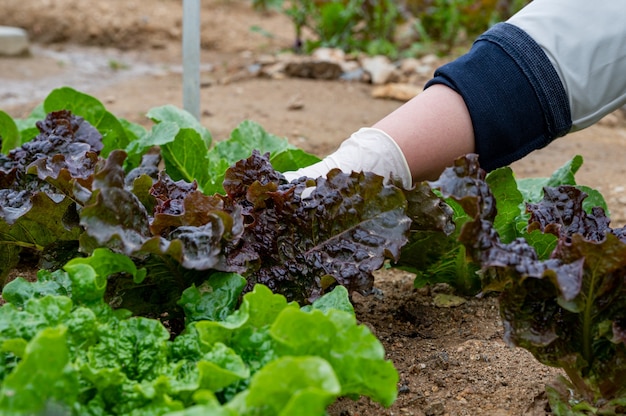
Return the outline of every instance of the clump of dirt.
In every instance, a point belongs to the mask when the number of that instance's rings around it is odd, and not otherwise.
[[[149,7],[142,1],[87,2],[78,0],[63,1],[28,2],[13,0],[5,0],[3,8],[2,24],[10,24],[28,29],[30,39],[39,43],[72,43],[97,46],[115,46],[122,49],[153,47],[161,47],[180,37],[182,11],[170,1],[159,1],[151,2]]]

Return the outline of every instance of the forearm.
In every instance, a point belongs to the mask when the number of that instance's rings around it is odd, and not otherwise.
[[[426,84],[426,89],[442,84],[454,89],[463,99],[470,115],[474,136],[474,148],[480,159],[481,166],[487,170],[507,165],[523,157],[534,150],[545,146],[558,137],[567,133],[571,126],[570,110],[565,89],[547,55],[529,35],[514,25],[504,23],[497,25],[479,37],[467,54],[437,69],[434,78]]]
[[[444,85],[434,85],[376,123],[373,127],[382,130],[394,139],[404,154],[411,172],[414,181],[429,180],[436,179],[445,167],[450,166],[457,157],[474,151],[474,137],[471,118],[464,101],[458,93]]]
[[[337,167],[345,171],[371,171],[387,177],[399,177],[405,185],[413,181],[434,179],[460,155],[478,153],[481,166],[488,171],[508,165],[571,131],[586,127],[626,103],[626,27],[618,17],[626,13],[624,2],[611,0],[535,0],[507,22],[496,25],[479,37],[468,53],[438,69],[425,87],[425,91],[369,128],[361,129],[344,142],[337,151],[312,167],[289,173],[290,179],[299,175],[319,176]]]
[[[626,12],[626,6],[621,2],[603,1],[596,3],[580,0],[536,0],[505,24],[497,25],[477,39],[469,53],[437,70],[423,93],[375,125],[393,137],[405,154],[414,180],[434,177],[457,156],[470,151],[478,153],[483,167],[488,170],[507,165],[548,144],[556,138],[594,123],[605,115],[626,103],[626,27],[614,17]]]

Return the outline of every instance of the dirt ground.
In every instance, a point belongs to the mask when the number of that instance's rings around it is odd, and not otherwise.
[[[381,270],[377,275],[378,294],[353,299],[359,320],[369,326],[385,347],[400,374],[398,400],[388,410],[363,398],[357,401],[342,399],[329,409],[330,416],[417,415],[547,415],[543,387],[560,372],[537,363],[525,350],[510,348],[502,341],[503,330],[495,298],[467,299],[457,307],[436,307],[433,296],[438,288],[414,290],[410,273]],[[0,108],[15,117],[23,117],[54,88],[67,85],[96,96],[116,115],[149,126],[145,114],[151,108],[166,104],[182,106],[181,47],[182,2],[171,0],[113,0],[106,2],[88,2],[77,0],[4,0],[0,24],[26,28],[33,42],[30,57],[0,58]],[[247,67],[265,55],[288,49],[293,42],[293,26],[282,14],[254,12],[248,0],[203,0],[202,5],[202,57],[201,120],[217,140],[224,138],[244,119],[258,121],[268,132],[284,137],[301,148],[323,157],[356,129],[370,125],[402,104],[396,101],[371,98],[372,85],[360,82],[328,81],[300,79],[270,79],[245,76]],[[610,115],[597,125],[561,139],[511,166],[519,177],[545,176],[579,153],[585,160],[577,181],[599,189],[607,199],[615,227],[626,224],[626,125],[621,111]]]

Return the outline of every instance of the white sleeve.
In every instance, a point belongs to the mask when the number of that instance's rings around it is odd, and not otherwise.
[[[507,21],[526,32],[537,42],[547,55],[561,79],[569,99],[572,118],[572,131],[579,130],[595,123],[605,115],[625,105],[626,101],[626,1],[620,0],[534,0]]]

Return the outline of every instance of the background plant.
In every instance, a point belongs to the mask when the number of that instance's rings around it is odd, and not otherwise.
[[[482,0],[478,1],[470,0],[406,0],[405,5],[408,12],[415,20],[415,27],[420,36],[420,42],[430,44],[439,52],[448,53],[457,45],[475,37],[494,24],[507,19],[530,1],[524,0]]]
[[[260,10],[277,9],[289,17],[294,26],[295,39],[294,45],[297,50],[307,53],[320,46],[340,48],[347,52],[363,52],[369,54],[381,54],[393,57],[415,53],[437,52],[448,53],[456,46],[486,30],[490,25],[507,19],[529,2],[528,0],[360,0],[296,0],[288,2],[283,0],[252,0],[253,7]],[[407,26],[412,34],[409,42],[397,40],[399,28]]]
[[[347,52],[361,51],[373,54],[382,54],[393,55],[397,52],[393,42],[396,25],[401,21],[401,10],[393,0],[332,0],[328,1],[312,0],[296,0],[288,2],[280,0],[253,0],[253,6],[258,9],[276,8],[289,17],[293,24],[295,36],[294,47],[299,51],[307,53],[318,47],[327,47],[340,48]]]

